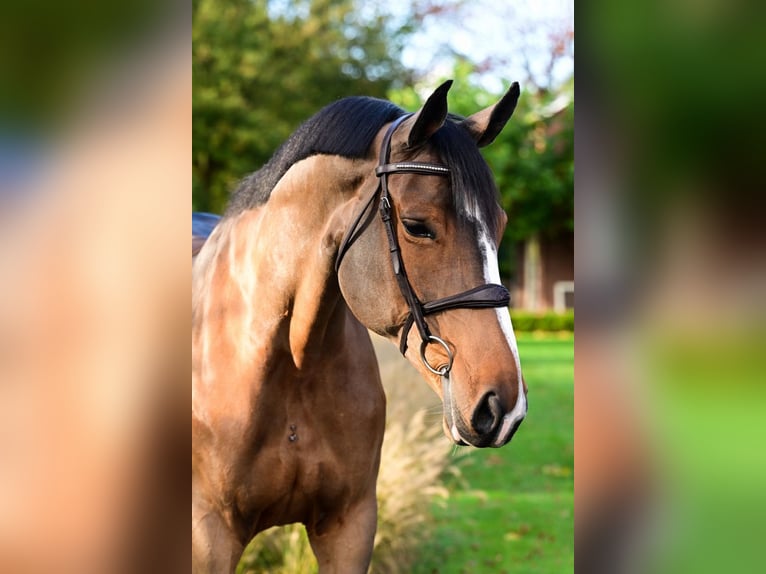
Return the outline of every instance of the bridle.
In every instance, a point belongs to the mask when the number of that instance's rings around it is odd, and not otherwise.
[[[375,172],[379,179],[378,185],[357,215],[341,241],[335,264],[337,274],[344,256],[352,244],[361,234],[360,225],[365,214],[376,197],[380,196],[379,205],[379,212],[386,231],[394,273],[400,290],[409,308],[409,313],[403,325],[400,341],[400,352],[404,355],[407,350],[407,338],[412,325],[416,326],[421,337],[420,356],[425,366],[433,373],[447,377],[452,367],[454,356],[448,344],[442,339],[432,334],[426,321],[425,316],[457,308],[492,308],[509,306],[510,294],[504,286],[496,284],[485,284],[454,295],[425,303],[421,303],[414,292],[406,274],[392,216],[392,204],[388,186],[388,175],[395,173],[411,173],[428,176],[447,176],[451,173],[448,167],[438,164],[415,162],[389,163],[391,139],[398,126],[413,114],[407,114],[396,119],[389,127],[382,142],[379,160]],[[441,345],[447,354],[448,363],[435,369],[428,361],[425,354],[426,348],[431,343]]]

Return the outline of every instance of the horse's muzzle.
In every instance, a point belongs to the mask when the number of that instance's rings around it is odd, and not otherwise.
[[[489,390],[479,401],[470,417],[470,424],[462,419],[457,408],[447,413],[445,407],[445,422],[451,437],[458,445],[470,445],[478,448],[503,446],[509,442],[526,416],[527,404],[525,393],[517,397],[516,404],[511,410],[505,407],[497,393]]]

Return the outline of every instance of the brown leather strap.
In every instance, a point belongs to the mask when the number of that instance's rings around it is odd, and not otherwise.
[[[378,185],[375,190],[368,198],[365,202],[361,210],[360,210],[347,230],[341,242],[336,256],[335,267],[336,274],[339,272],[340,266],[344,256],[350,247],[362,231],[361,226],[362,219],[380,192],[380,185]]]
[[[496,284],[486,284],[454,295],[422,304],[423,315],[429,315],[456,308],[468,308],[472,309],[501,307],[510,305],[510,294],[504,286]],[[408,335],[413,323],[413,317],[411,313],[405,321],[400,338],[400,353],[405,354],[408,347],[407,342]]]

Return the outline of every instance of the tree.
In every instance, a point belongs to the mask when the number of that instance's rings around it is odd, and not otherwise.
[[[393,20],[386,18],[380,3],[351,0],[303,0],[278,2],[262,0],[194,0],[193,9],[193,203],[194,209],[220,212],[237,181],[262,165],[299,124],[325,105],[341,97],[360,94],[384,97],[391,86],[410,79],[398,60],[402,37],[408,30],[408,18]]]

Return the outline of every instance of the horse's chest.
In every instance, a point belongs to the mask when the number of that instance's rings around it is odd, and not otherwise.
[[[256,529],[293,522],[316,523],[328,515],[339,511],[374,490],[385,419],[385,398],[376,376],[350,376],[340,380],[336,369],[333,380],[315,375],[311,377],[280,376],[280,385],[264,385],[252,399],[247,416],[241,417],[233,427],[240,430],[230,433],[232,450],[227,450],[228,467],[237,471],[225,474],[223,490],[233,493],[237,512],[247,524],[257,524]]]
[[[365,448],[357,448],[345,451],[319,435],[310,425],[292,423],[284,430],[280,445],[272,444],[270,449],[259,454],[253,470],[253,483],[256,495],[253,509],[259,517],[259,526],[264,527],[292,522],[312,523],[345,506],[375,483],[376,467],[372,462],[377,456],[378,445],[376,437],[371,437]]]

